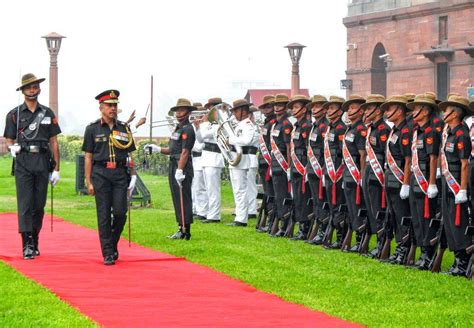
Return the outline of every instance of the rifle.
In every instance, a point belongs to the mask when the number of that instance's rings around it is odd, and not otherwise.
[[[272,236],[276,236],[276,235],[280,230],[279,224],[281,219],[283,219],[283,224],[282,229],[284,228],[286,220],[288,220],[291,215],[292,211],[291,209],[285,214],[284,214],[283,218],[278,218],[276,217],[274,218],[270,233]],[[283,202],[284,202],[285,205],[286,198]]]
[[[466,276],[469,280],[473,280],[474,278],[474,262],[474,245],[471,245],[466,248],[466,253],[471,255],[467,268]],[[472,236],[474,235],[474,224],[473,226],[472,223],[467,226],[465,231],[465,235]]]
[[[401,224],[401,225],[409,227],[407,235],[406,235],[402,238],[402,242],[405,243],[410,240],[411,244],[405,261],[405,265],[410,265],[414,264],[415,260],[416,250],[417,247],[414,238],[414,232],[412,222],[412,217],[402,217]]]
[[[267,211],[267,198],[269,197],[264,197],[264,195],[260,193],[257,194],[257,199],[262,199],[262,200],[259,211],[255,228],[258,230],[259,229],[263,226],[263,228],[266,224],[268,212]]]
[[[348,251],[351,247],[352,238],[353,232],[352,227],[350,221],[350,217],[346,215],[347,222],[348,228],[346,235],[342,243],[341,248],[342,251]],[[346,207],[347,209],[347,206]]]
[[[430,264],[431,272],[437,273],[441,271],[441,266],[444,253],[447,247],[447,242],[445,234],[444,225],[439,212],[435,217],[430,220],[429,229],[437,229],[437,233],[435,238],[431,239],[429,243],[431,246],[435,246],[435,256]]]
[[[330,215],[329,222],[323,241],[323,245],[326,247],[330,246],[332,242],[333,233],[337,226],[340,226],[344,221],[346,217],[345,213],[347,209],[347,208],[346,204],[342,204],[340,205],[339,205],[337,213],[332,213],[334,214]]]
[[[319,222],[316,217],[314,211],[314,207],[312,212],[308,215],[308,219],[309,219],[311,223],[310,226],[307,240],[311,240],[315,237],[317,232],[319,228]],[[309,206],[313,207],[313,198],[309,198],[306,205]]]
[[[377,216],[382,215],[384,215],[384,227],[380,230],[383,230],[381,235],[379,236],[383,239],[381,244],[383,243],[382,249],[380,250],[379,255],[379,259],[382,260],[386,260],[390,256],[391,244],[393,237],[393,228],[391,219],[391,215],[389,211],[385,212],[381,211],[377,213]],[[381,213],[383,214],[378,214]]]
[[[294,228],[296,223],[294,219],[294,206],[293,199],[289,198],[285,198],[287,199],[284,199],[283,204],[287,206],[291,206],[290,213],[289,217],[287,218],[288,222],[287,228],[284,236],[288,238],[292,238],[294,234]]]
[[[359,251],[359,254],[366,254],[368,251],[369,246],[371,237],[372,236],[370,232],[370,222],[368,218],[368,216],[367,209],[360,209],[358,213],[360,217],[365,217],[365,222],[362,226],[358,228],[358,231],[361,232],[365,231],[364,235],[362,239],[361,244]]]

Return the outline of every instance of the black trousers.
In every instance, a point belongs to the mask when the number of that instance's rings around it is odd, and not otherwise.
[[[127,195],[127,191],[129,180],[129,175],[125,168],[120,167],[115,169],[109,169],[95,164],[92,169],[91,181],[95,190],[95,195],[99,234],[100,242],[103,256],[113,255],[114,250],[122,232],[127,218],[126,214],[128,205]]]
[[[408,199],[402,200],[399,195],[400,189],[392,189],[388,188],[386,193],[387,201],[387,208],[389,212],[392,221],[392,225],[394,229],[395,237],[397,243],[401,243],[403,237],[407,235],[409,229],[410,228],[401,224],[403,217],[410,217],[410,204]]]
[[[310,188],[311,196],[313,200],[313,210],[315,214],[315,219],[321,221],[329,216],[329,211],[324,209],[323,208],[323,203],[327,201],[326,190],[325,186],[321,186],[321,196],[320,193],[320,180],[316,174],[308,174],[308,184]]]
[[[273,209],[274,203],[274,195],[275,197],[272,179],[270,175],[268,181],[266,180],[267,174],[268,165],[259,165],[258,170],[259,175],[261,180],[264,192],[264,196],[266,197],[270,197],[270,201],[266,203],[266,207],[265,209],[267,213],[272,209]]]
[[[189,225],[193,223],[192,204],[192,192],[191,188],[193,177],[193,171],[192,166],[189,161],[184,170],[185,178],[182,182],[182,198],[183,203],[181,204],[181,194],[180,187],[177,182],[175,178],[175,173],[177,169],[178,161],[171,158],[169,166],[169,175],[168,175],[173,204],[175,212],[176,220],[179,226],[182,226],[183,222],[182,215],[182,210],[181,206],[183,204],[184,216],[184,224]]]
[[[26,232],[40,231],[42,226],[47,196],[49,179],[48,164],[48,155],[44,153],[27,153],[23,152],[17,155],[15,162],[15,176],[17,196],[18,217],[19,233]]]
[[[348,178],[351,180],[344,180],[344,191],[348,212],[350,224],[352,230],[356,231],[365,223],[363,218],[359,217],[358,212],[359,214],[359,209],[364,208],[365,204],[364,203],[364,199],[362,189],[360,189],[360,203],[358,206],[356,203],[357,185],[352,178]]]
[[[364,172],[362,184],[364,196],[370,228],[370,233],[374,234],[383,227],[384,220],[380,217],[377,221],[377,213],[381,211],[385,211],[385,209],[382,209],[382,193],[383,189],[382,187],[376,178],[369,165],[367,165]]]
[[[272,175],[272,179],[275,196],[275,203],[277,211],[276,218],[281,219],[291,210],[291,205],[284,205],[283,203],[285,198],[291,198],[291,195],[288,190],[288,183],[287,176],[285,172],[281,172]]]
[[[346,201],[343,189],[342,190],[343,179],[341,178],[335,185],[335,199],[333,199],[333,183],[326,173],[325,179],[327,194],[326,192],[327,197],[327,201],[329,204],[330,214],[333,218],[332,222],[334,225],[335,219],[334,221],[335,216],[343,215],[343,213],[340,213],[339,210],[340,205],[346,204]],[[338,232],[340,229],[340,225],[336,226]]]
[[[311,192],[308,184],[305,180],[305,189],[303,193],[303,176],[296,172],[292,174],[291,181],[293,197],[294,208],[295,212],[295,222],[305,222],[309,221],[308,216],[312,211],[311,205],[308,205],[308,202]]]
[[[411,216],[412,216],[412,224],[415,234],[416,246],[430,246],[430,240],[434,238],[437,232],[436,229],[430,229],[430,219],[435,217],[436,213],[438,200],[437,197],[428,200],[429,208],[430,218],[424,218],[425,202],[425,194],[421,192],[420,193],[414,192],[414,188],[417,183],[413,174],[410,181],[410,195],[409,199]]]
[[[457,227],[455,224],[456,207],[454,194],[452,193],[447,185],[446,180],[442,176],[442,212],[444,229],[448,246],[451,251],[458,251],[463,250],[472,244],[472,236],[467,236],[464,234],[469,222],[468,206],[469,206],[468,202],[460,204],[460,223]]]

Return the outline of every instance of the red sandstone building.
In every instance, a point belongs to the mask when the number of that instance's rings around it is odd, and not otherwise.
[[[372,93],[379,93],[387,96],[409,92],[418,93],[433,91],[437,93],[439,99],[445,99],[448,92],[456,92],[466,95],[474,84],[474,0],[350,0],[348,7],[348,16],[342,20],[347,29],[347,63],[346,80],[341,80],[341,87],[347,90],[347,95],[354,94],[366,95]]]

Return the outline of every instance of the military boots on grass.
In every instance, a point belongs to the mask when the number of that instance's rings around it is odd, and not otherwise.
[[[35,257],[35,252],[33,236],[32,232],[24,232],[22,233],[21,234],[22,238],[23,250],[23,258],[26,260],[34,259]]]
[[[182,229],[182,225],[181,227],[180,225],[178,231],[174,234],[168,237],[168,238],[173,239],[179,239],[190,240],[191,236],[191,225],[185,225],[185,229]]]

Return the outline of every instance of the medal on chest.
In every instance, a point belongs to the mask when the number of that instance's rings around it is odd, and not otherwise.
[[[389,141],[390,143],[394,144],[396,143],[398,139],[398,135],[394,133],[394,135],[393,133]]]
[[[335,134],[333,133],[329,133],[328,138],[329,141],[334,142]]]
[[[446,152],[453,152],[454,150],[454,143],[450,142],[446,142],[445,149]]]
[[[299,140],[300,136],[300,132],[298,131],[296,132],[295,132],[293,136],[293,140]]]
[[[345,137],[345,140],[352,143],[353,142],[354,142],[355,137],[353,133],[351,132],[352,133],[347,133]]]
[[[313,131],[310,136],[310,140],[314,142],[316,142],[317,138],[317,136],[318,136],[316,131]]]
[[[423,140],[417,140],[417,141],[416,145],[417,149],[423,149],[424,147]]]
[[[274,137],[278,137],[280,133],[280,130],[274,129],[272,132],[272,136]]]

